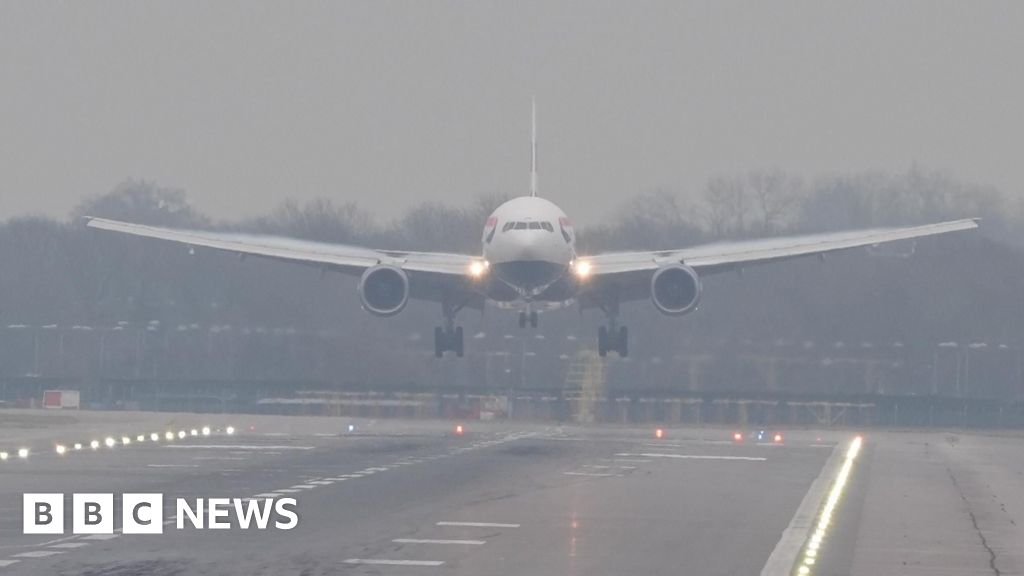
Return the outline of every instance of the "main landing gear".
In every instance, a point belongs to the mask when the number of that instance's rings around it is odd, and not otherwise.
[[[606,357],[609,351],[615,352],[622,358],[628,357],[628,329],[624,326],[618,326],[617,322],[618,310],[618,303],[602,307],[608,319],[608,325],[600,327],[598,331],[598,352],[600,357]]]
[[[528,322],[531,328],[537,328],[538,324],[538,313],[534,310],[530,310],[529,313],[521,310],[518,315],[518,323],[520,328],[525,328]]]
[[[444,317],[444,326],[435,327],[434,335],[435,351],[435,356],[438,358],[444,357],[445,352],[454,352],[457,357],[463,357],[464,353],[463,327],[459,326],[455,326],[454,319],[455,315],[463,306],[454,306],[446,302],[442,304],[442,313]]]

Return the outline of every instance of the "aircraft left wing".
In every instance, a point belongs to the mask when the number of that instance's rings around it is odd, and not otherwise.
[[[179,243],[190,246],[203,247],[245,255],[250,255],[320,266],[337,270],[344,273],[358,275],[368,268],[381,264],[396,266],[409,273],[414,298],[439,299],[444,291],[468,292],[470,266],[480,258],[459,254],[378,250],[354,246],[309,241],[273,236],[168,228],[130,223],[100,218],[86,217],[86,225],[91,228]]]
[[[607,253],[579,259],[589,263],[589,274],[594,290],[612,289],[625,300],[649,297],[648,281],[654,271],[667,264],[683,264],[692,268],[701,275],[812,255],[822,255],[833,252],[978,228],[978,219],[962,219],[953,221],[909,227],[867,229],[830,233],[706,244],[678,250]]]

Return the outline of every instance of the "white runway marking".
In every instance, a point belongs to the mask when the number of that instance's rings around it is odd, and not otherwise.
[[[85,547],[89,545],[88,543],[69,542],[67,543],[56,544],[49,547],[51,548],[68,549],[73,549]]]
[[[614,474],[608,473],[599,473],[577,472],[563,472],[564,475],[576,476],[595,477],[609,477],[614,476]]]
[[[197,456],[192,458],[195,460],[220,460],[243,461],[248,459],[245,457],[241,457],[209,456]]]
[[[837,445],[835,444],[814,443],[809,445],[810,447],[819,448],[833,448]]]
[[[156,468],[197,468],[200,466],[197,464],[147,464],[147,467]]]
[[[737,461],[754,461],[758,462],[768,460],[764,457],[733,456],[711,455],[696,455],[684,454],[662,453],[643,453],[641,454],[616,454],[623,456],[641,456],[651,458],[686,459],[693,460],[714,460]]]
[[[111,540],[119,537],[119,534],[94,534],[92,535],[87,535],[82,537],[83,540],[87,540],[102,541]]]
[[[410,560],[367,559],[352,558],[344,560],[344,563],[349,564],[382,565],[405,566],[440,566],[444,564],[444,561]]]
[[[275,492],[270,492],[266,493],[263,493],[254,495],[252,498],[274,498],[279,496],[282,494]]]
[[[10,557],[14,558],[42,558],[65,553],[61,551],[52,551],[38,550],[36,551],[32,551],[15,554]]]
[[[298,489],[302,490],[315,488],[316,486],[309,484],[298,484],[300,485],[295,485],[290,488],[294,489]]]
[[[348,479],[347,477],[334,477],[330,478],[325,478],[324,481],[327,482],[327,481],[334,482],[340,482],[344,481]]]
[[[807,535],[813,525],[815,517],[824,497],[834,471],[840,466],[843,451],[837,443],[832,454],[826,462],[818,477],[814,480],[766,563],[761,572],[761,576],[779,576],[791,574],[798,555],[804,544]]]
[[[512,528],[519,528],[521,524],[503,523],[477,522],[444,521],[440,521],[435,524],[438,526],[451,526],[474,527]]]
[[[164,448],[185,449],[215,449],[232,450],[313,450],[313,446],[270,445],[198,445],[176,444],[168,444],[163,446]]]
[[[298,489],[284,488],[285,489],[280,489],[276,490],[276,492],[281,493],[289,493],[287,494],[294,493],[302,491]]]
[[[326,485],[330,485],[334,483],[334,480],[330,480],[324,479],[326,480],[319,480],[311,481],[308,483],[322,486]]]
[[[19,562],[21,561],[19,560],[0,560],[0,568],[10,566]]]
[[[641,459],[619,458],[615,458],[611,460],[614,462],[643,463],[648,463],[653,460],[647,459]]]
[[[481,545],[486,544],[486,541],[480,540],[461,540],[439,539],[410,539],[400,538],[398,539],[393,539],[392,542],[397,543],[422,544],[462,545]]]

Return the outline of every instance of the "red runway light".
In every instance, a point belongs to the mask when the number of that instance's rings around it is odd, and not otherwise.
[[[743,435],[739,432],[734,432],[733,437],[734,441],[738,442],[742,442],[743,440]]]
[[[783,440],[783,436],[780,434],[775,434],[773,439],[775,443],[781,443]]]

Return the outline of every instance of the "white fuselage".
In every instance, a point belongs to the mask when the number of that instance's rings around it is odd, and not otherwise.
[[[568,275],[576,255],[575,248],[575,233],[565,213],[553,203],[540,197],[525,196],[512,199],[499,206],[487,220],[482,237],[483,255],[489,266],[489,273],[496,280],[512,290],[522,299],[528,301],[540,296],[551,286]]]

